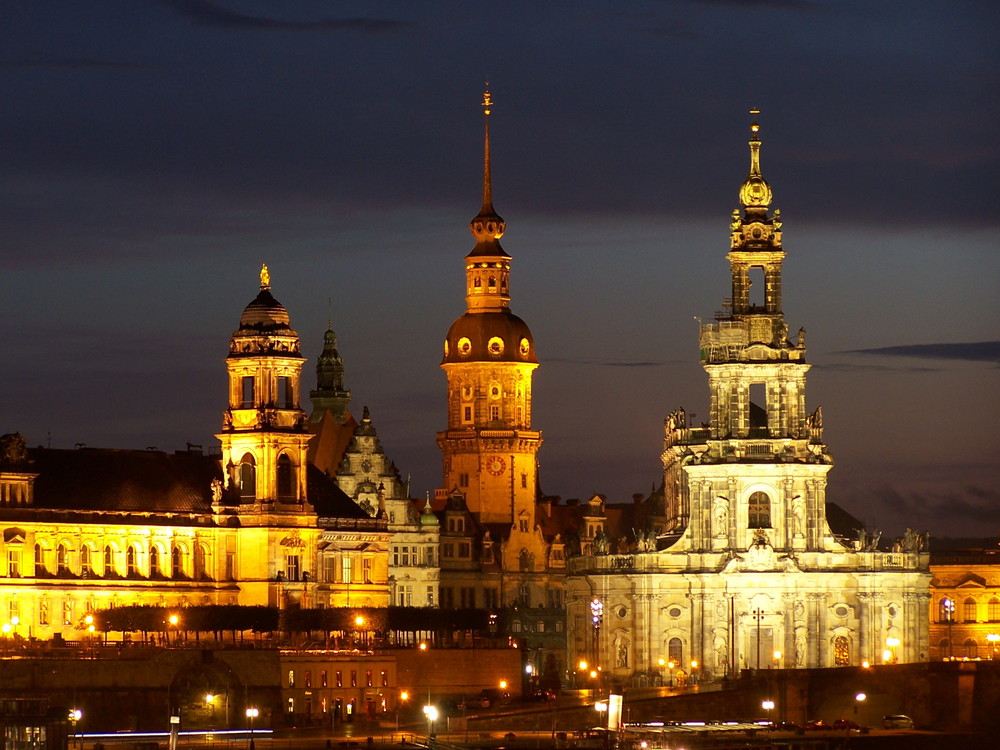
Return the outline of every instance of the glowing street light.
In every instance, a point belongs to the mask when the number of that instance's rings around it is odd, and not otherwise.
[[[888,658],[883,659],[894,663],[897,661],[896,650],[900,643],[900,639],[895,637],[887,637],[885,641],[887,648],[883,655],[888,654]]]
[[[245,713],[248,722],[250,738],[249,739],[249,746],[250,750],[254,750],[255,746],[253,735],[253,720],[259,716],[259,709],[256,707],[247,707]]]
[[[783,655],[780,650],[775,650],[772,655],[774,664],[780,669],[780,663]]]
[[[859,706],[865,701],[867,697],[864,692],[858,692],[855,696],[854,712],[855,718],[855,722],[857,719]]]
[[[761,702],[762,707],[767,713],[767,717],[769,725],[771,722],[771,712],[775,706],[774,700],[767,699]]]
[[[431,705],[425,705],[423,708],[423,712],[427,718],[428,728],[428,743],[432,741],[434,733],[433,731],[434,723],[438,718],[439,714],[435,706]]]
[[[80,738],[76,736],[76,730],[77,724],[82,718],[82,711],[79,709],[70,709],[68,713],[68,719],[70,721],[75,740],[74,744],[82,744]]]

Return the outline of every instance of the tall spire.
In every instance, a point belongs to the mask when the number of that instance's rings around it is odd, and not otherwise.
[[[771,203],[772,193],[768,184],[762,177],[760,166],[760,150],[761,142],[758,135],[760,127],[756,118],[761,112],[757,109],[751,109],[750,114],[753,119],[750,126],[751,136],[749,143],[750,149],[750,170],[748,178],[741,186],[739,196],[741,204],[747,208],[766,207]]]
[[[495,211],[492,201],[492,188],[489,119],[493,107],[493,103],[487,82],[481,105],[484,115],[484,156],[483,179],[483,200],[482,207],[479,213],[470,223],[470,228],[477,241],[477,247],[472,254],[504,254],[497,241],[503,234],[505,230],[505,222]],[[483,242],[493,246],[489,249],[482,247]]]

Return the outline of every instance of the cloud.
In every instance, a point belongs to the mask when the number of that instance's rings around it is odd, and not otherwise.
[[[728,6],[740,8],[768,8],[812,11],[820,8],[817,3],[806,0],[688,0],[693,4],[716,6]]]
[[[387,19],[367,18],[355,18],[337,19],[329,18],[307,21],[297,21],[276,19],[240,13],[208,0],[161,0],[164,5],[176,13],[189,19],[199,25],[222,29],[254,30],[304,31],[343,30],[357,30],[368,33],[380,33],[393,31],[411,24],[405,22]]]
[[[886,485],[873,489],[873,494],[884,507],[900,517],[906,519],[908,525],[921,525],[927,528],[938,528],[941,518],[947,518],[952,522],[968,521],[982,528],[997,527],[1000,523],[1000,492],[993,488],[976,485],[967,485],[961,489],[941,491],[902,490]]]
[[[923,344],[886,347],[838,352],[844,354],[858,354],[954,360],[995,362],[1000,364],[1000,341],[941,344]]]
[[[546,358],[545,364],[562,364],[583,365],[628,368],[660,367],[671,363],[670,362],[650,361],[601,361],[567,358]],[[678,363],[678,360],[672,363]]]
[[[830,363],[818,367],[825,372],[893,372],[897,373],[901,372],[914,373],[941,372],[942,368],[910,366],[894,366],[862,364],[840,363]],[[843,353],[856,353],[854,352],[840,352]]]

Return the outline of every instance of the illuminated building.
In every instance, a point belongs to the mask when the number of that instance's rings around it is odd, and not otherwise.
[[[526,323],[510,310],[511,257],[499,244],[506,224],[493,208],[489,124],[492,102],[488,91],[483,100],[485,124],[482,208],[469,225],[477,243],[465,258],[466,310],[451,326],[444,341],[441,366],[447,377],[447,427],[437,437],[443,458],[443,489],[436,498],[435,508],[441,517],[441,605],[447,607],[517,608],[517,617],[508,625],[530,643],[546,652],[535,656],[543,661],[550,654],[561,663],[563,656],[563,574],[565,567],[564,541],[539,503],[537,453],[542,442],[542,433],[532,428],[532,375],[538,364],[533,337]]]
[[[386,517],[373,518],[348,498],[331,479],[307,460],[307,447],[312,437],[299,402],[302,355],[286,309],[271,296],[269,275],[264,268],[258,295],[245,309],[229,346],[227,405],[220,434],[221,453],[206,456],[197,448],[171,455],[158,451],[29,448],[18,433],[0,437],[0,623],[9,637],[77,638],[84,629],[87,612],[114,606],[145,604],[171,607],[198,604],[229,604],[314,607],[346,605],[354,585],[354,603],[383,606],[389,602],[388,555],[390,534]]]
[[[930,645],[930,660],[969,659],[1000,660],[1000,557],[994,549],[960,549],[932,553],[930,570],[933,576],[930,586]]]
[[[727,310],[700,328],[701,361],[708,375],[711,402],[708,422],[698,425],[681,409],[665,420],[663,526],[655,535],[650,527],[628,554],[595,545],[594,554],[571,559],[566,587],[571,661],[591,656],[590,605],[596,596],[603,604],[604,622],[598,646],[599,661],[610,678],[648,684],[664,679],[661,659],[709,677],[736,676],[742,669],[771,667],[829,667],[879,661],[887,638],[898,642],[894,657],[903,662],[927,659],[928,554],[924,537],[911,533],[894,552],[884,552],[863,531],[855,541],[834,536],[827,519],[826,486],[832,460],[823,443],[822,410],[807,412],[805,398],[807,364],[803,329],[790,341],[782,307],[782,226],[778,210],[770,214],[771,188],[761,175],[758,124],[751,125],[750,172],[739,193],[742,210],[733,211],[729,254],[732,288]]]

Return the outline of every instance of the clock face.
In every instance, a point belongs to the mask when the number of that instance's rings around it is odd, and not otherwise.
[[[502,457],[496,455],[486,458],[486,467],[488,472],[492,475],[497,476],[503,473],[505,469],[505,462]]]

